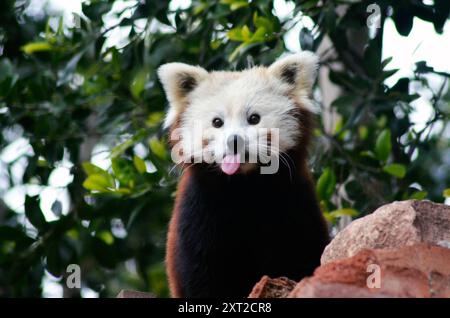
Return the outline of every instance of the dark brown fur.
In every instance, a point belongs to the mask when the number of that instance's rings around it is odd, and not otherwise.
[[[202,164],[189,167],[182,176],[179,185],[174,210],[168,233],[166,263],[172,297],[246,297],[250,292],[252,287],[263,275],[276,276],[286,276],[296,280],[312,274],[315,267],[319,265],[320,256],[328,240],[327,226],[322,216],[315,196],[314,183],[306,163],[308,145],[311,139],[312,125],[312,114],[299,105],[294,115],[299,121],[301,129],[298,146],[288,152],[294,162],[292,172],[281,164],[279,172],[273,175],[262,175],[257,171],[242,175],[226,176],[218,170],[212,170],[206,165]],[[180,124],[178,119],[172,129]]]

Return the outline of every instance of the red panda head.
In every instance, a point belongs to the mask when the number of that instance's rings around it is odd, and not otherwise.
[[[227,174],[250,171],[259,166],[267,163],[294,148],[303,142],[308,142],[302,136],[309,133],[302,124],[302,116],[309,116],[312,106],[310,98],[312,87],[315,79],[318,59],[312,52],[305,52],[281,58],[268,67],[256,67],[238,72],[226,72],[220,71],[208,72],[203,68],[180,63],[169,63],[159,67],[158,74],[165,90],[170,106],[165,119],[164,126],[171,129],[172,156],[174,160],[190,163],[205,162],[218,167]]]

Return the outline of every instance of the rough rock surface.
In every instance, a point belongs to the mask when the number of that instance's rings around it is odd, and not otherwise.
[[[409,201],[394,202],[381,207],[371,214],[354,221],[338,234],[326,248],[321,259],[321,263],[324,264],[334,260],[350,257],[354,255],[363,249],[369,248],[376,249],[389,249],[421,243],[430,243],[443,246],[450,247],[450,207],[442,204],[438,204],[427,201],[407,200]]]
[[[252,291],[248,297],[251,298],[283,298],[287,297],[292,290],[293,290],[297,283],[285,277],[283,277],[272,279],[268,276],[263,276],[261,280],[255,285]]]
[[[287,297],[292,298],[315,297],[450,297],[450,249],[426,244],[419,244],[412,246],[407,246],[392,250],[383,250],[369,249],[361,251],[354,256],[349,258],[333,261],[317,268],[313,276],[302,280]],[[379,288],[374,287],[374,269],[368,266],[379,265]],[[368,288],[368,280],[372,284],[372,288]]]

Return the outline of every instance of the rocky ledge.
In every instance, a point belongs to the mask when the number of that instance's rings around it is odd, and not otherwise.
[[[371,214],[354,221],[336,236],[326,248],[321,259],[322,265],[315,270],[314,275],[296,283],[286,278],[270,278],[265,276],[255,286],[249,297],[256,298],[292,298],[315,297],[450,297],[450,206],[424,201],[408,200],[410,201],[395,202],[381,207]]]

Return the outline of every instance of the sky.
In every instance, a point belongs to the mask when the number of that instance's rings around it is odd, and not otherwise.
[[[394,57],[388,67],[400,69],[395,75],[385,81],[390,86],[396,83],[399,78],[412,75],[414,67],[416,61],[426,60],[429,65],[442,72],[450,72],[449,54],[450,50],[450,23],[446,24],[443,35],[437,34],[431,24],[418,19],[414,19],[414,26],[409,36],[405,37],[398,34],[392,21],[388,19],[385,25],[383,48],[383,58]],[[23,213],[25,193],[31,195],[40,193],[41,199],[41,208],[47,221],[58,219],[51,210],[51,206],[55,199],[61,200],[63,206],[62,214],[68,213],[69,203],[69,195],[65,186],[71,182],[73,177],[70,173],[71,163],[67,160],[63,160],[58,168],[51,173],[48,187],[32,186],[17,186],[7,190],[0,174],[0,196],[3,188],[4,201],[7,205],[18,213]],[[31,0],[31,4],[28,10],[30,14],[38,15],[42,10],[43,3],[48,2],[50,10],[55,13],[63,14],[68,25],[73,23],[72,12],[81,14],[81,0]],[[416,91],[423,96],[413,103],[415,110],[411,117],[417,129],[421,129],[426,121],[432,116],[432,108],[427,100],[430,96],[422,90]],[[20,138],[0,152],[0,160],[8,163],[25,153],[31,154],[32,150],[26,139]],[[293,52],[300,52],[299,35],[300,30],[303,26],[312,27],[312,21],[306,17],[285,35],[286,47]],[[44,296],[49,297],[62,297],[62,289],[57,280],[48,274],[43,280]],[[284,0],[274,0],[274,13],[282,19],[292,18],[293,3],[288,3]],[[99,144],[94,150],[93,163],[105,168],[109,165],[107,148]],[[117,29],[111,33],[107,45],[119,45],[128,31]],[[170,9],[185,8],[189,6],[191,0],[172,0]],[[13,165],[13,174],[20,177],[23,173],[24,162]],[[87,289],[82,289],[83,297],[94,297],[98,296],[94,291]],[[116,1],[113,10],[119,10],[124,8],[124,1]],[[117,18],[111,15],[106,18],[106,23],[113,26]],[[435,78],[429,79],[436,88],[442,84]],[[450,204],[450,199],[445,203]]]

